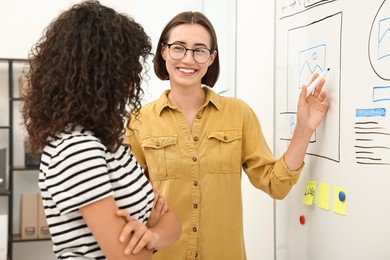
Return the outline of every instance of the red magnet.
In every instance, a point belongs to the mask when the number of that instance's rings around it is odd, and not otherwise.
[[[302,214],[299,218],[299,221],[301,225],[305,224],[305,218]]]

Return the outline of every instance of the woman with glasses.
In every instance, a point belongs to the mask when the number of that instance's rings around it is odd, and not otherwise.
[[[139,115],[132,118],[127,127],[126,138],[137,159],[145,170],[151,182],[163,195],[182,221],[183,231],[181,238],[169,248],[161,250],[154,255],[154,259],[168,260],[177,259],[230,259],[235,260],[246,259],[243,235],[243,218],[241,192],[241,177],[242,169],[247,174],[252,184],[276,199],[283,199],[297,181],[303,166],[303,160],[311,136],[323,118],[329,106],[325,93],[321,91],[324,81],[322,80],[313,94],[306,98],[306,87],[303,88],[299,101],[296,130],[286,153],[279,159],[274,158],[264,138],[257,116],[248,105],[239,99],[220,96],[211,89],[216,82],[219,74],[218,46],[216,34],[210,21],[200,12],[183,12],[174,17],[164,28],[158,43],[154,64],[154,70],[160,79],[170,81],[170,90],[164,91],[159,99],[142,107]]]

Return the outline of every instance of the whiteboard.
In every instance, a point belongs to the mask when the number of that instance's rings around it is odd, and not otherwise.
[[[325,119],[312,136],[305,159],[305,167],[298,182],[285,199],[275,202],[275,256],[277,260],[343,260],[347,259],[360,260],[390,260],[390,254],[390,110],[390,0],[373,0],[367,1],[345,0],[276,0],[275,47],[275,132],[274,136],[275,154],[279,157],[286,151],[296,123],[296,107],[302,84],[308,84],[312,74],[330,68],[325,87],[331,105]],[[303,204],[303,199],[310,180],[314,185],[314,198],[312,203]],[[345,201],[339,200],[340,191],[345,193]],[[299,221],[301,217],[305,220],[303,224]]]

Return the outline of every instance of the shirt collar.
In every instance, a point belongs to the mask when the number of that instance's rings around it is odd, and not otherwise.
[[[206,93],[206,97],[205,102],[203,106],[207,106],[208,104],[212,104],[218,111],[220,108],[221,96],[220,96],[208,87],[204,86],[203,89]],[[158,112],[159,116],[160,115],[164,109],[169,107],[169,108],[173,109],[173,106],[167,97],[170,90],[165,90],[156,102],[156,108]]]

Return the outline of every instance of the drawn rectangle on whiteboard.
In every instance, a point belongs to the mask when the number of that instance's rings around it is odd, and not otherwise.
[[[340,158],[340,94],[341,86],[340,82],[341,36],[342,13],[335,13],[335,14],[325,17],[312,23],[289,29],[287,35],[287,92],[287,107],[286,111],[291,112],[295,112],[297,108],[296,105],[299,99],[302,84],[307,85],[315,72],[321,72],[326,68],[331,68],[331,72],[326,79],[325,87],[327,91],[327,98],[331,104],[326,116],[317,128],[315,132],[315,142],[311,142],[307,150],[307,154],[339,162]]]
[[[296,112],[282,112],[281,114],[280,112],[280,117],[281,125],[280,125],[278,130],[280,134],[280,140],[285,141],[290,141],[294,132],[296,124]],[[315,133],[314,133],[310,140],[311,143],[315,142]]]
[[[326,61],[326,46],[324,43],[319,45],[310,47],[310,48],[303,50],[299,52],[299,78],[298,87],[300,88],[307,83],[307,75],[312,75],[316,72],[321,73],[325,71]],[[306,76],[306,78],[302,79],[302,76]]]
[[[377,87],[373,87],[373,102],[386,101],[390,101],[390,86],[375,86]]]
[[[379,26],[378,45],[378,60],[390,56],[390,34],[389,36],[390,30],[390,17],[386,17],[388,18],[381,19],[379,22]]]

